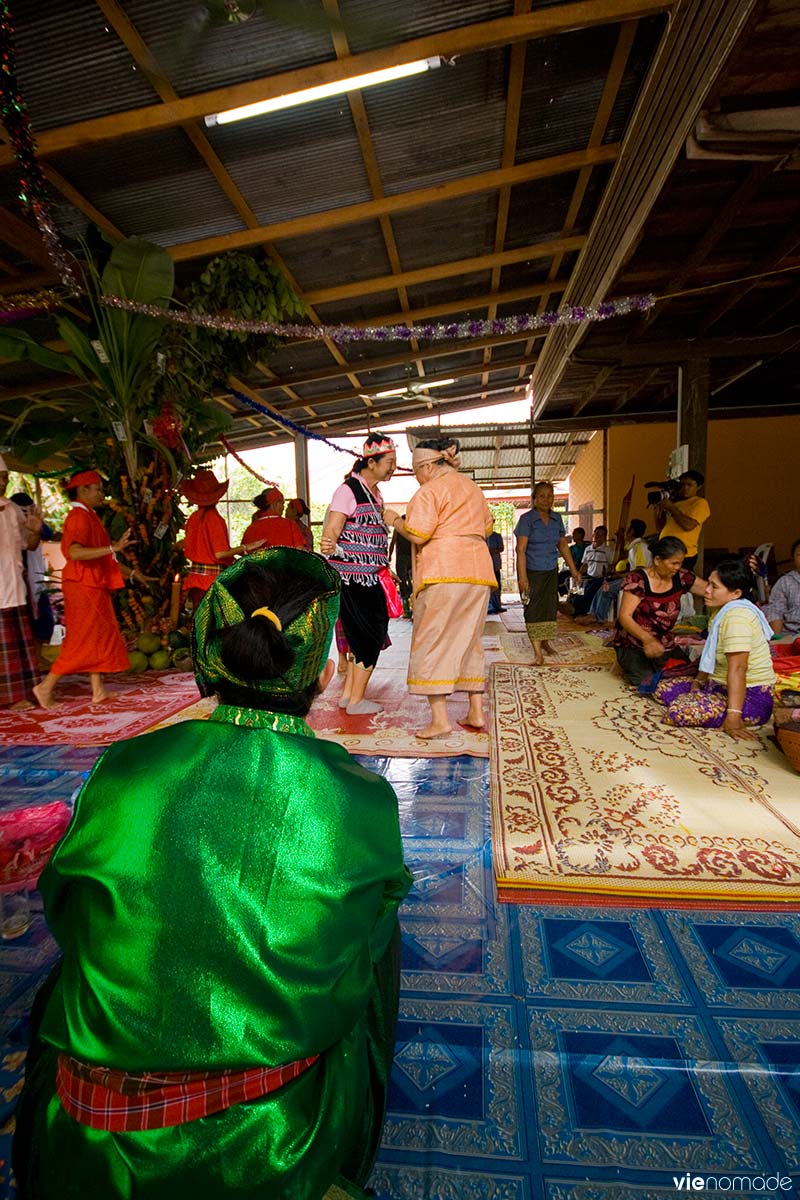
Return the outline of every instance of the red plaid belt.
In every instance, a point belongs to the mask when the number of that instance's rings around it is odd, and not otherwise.
[[[212,564],[190,563],[189,574],[216,577],[221,573],[221,566],[217,564]]]
[[[259,1098],[278,1089],[301,1074],[318,1059],[317,1055],[277,1067],[259,1067],[238,1071],[132,1074],[124,1071],[90,1066],[61,1053],[58,1058],[56,1089],[60,1101],[67,1113],[77,1121],[94,1129],[116,1132],[149,1130],[175,1126],[222,1111],[241,1102]]]

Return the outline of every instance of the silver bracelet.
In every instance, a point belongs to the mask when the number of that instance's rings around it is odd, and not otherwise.
[[[734,713],[741,714],[743,710],[739,709],[731,708],[727,708],[726,711],[728,713]]]

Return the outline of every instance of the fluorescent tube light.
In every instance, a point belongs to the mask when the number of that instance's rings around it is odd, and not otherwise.
[[[441,59],[437,56],[368,73],[317,86],[241,107],[210,115],[204,118],[206,126],[226,124],[299,105],[423,73],[440,66]]]
[[[403,387],[379,392],[374,394],[374,399],[386,398],[404,394],[410,390],[415,392],[422,393],[432,388],[448,386],[455,383],[456,379],[448,379],[433,381],[426,383],[424,379],[419,379]]]

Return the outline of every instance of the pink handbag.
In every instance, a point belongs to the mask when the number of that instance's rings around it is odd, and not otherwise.
[[[404,613],[403,601],[395,582],[388,567],[384,567],[378,573],[378,579],[385,596],[388,616],[392,618],[402,617]]]

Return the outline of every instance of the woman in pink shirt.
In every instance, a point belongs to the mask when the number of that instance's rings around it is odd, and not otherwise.
[[[409,692],[427,696],[431,710],[431,722],[416,735],[424,740],[447,737],[452,731],[446,705],[447,696],[456,690],[469,694],[469,708],[463,726],[473,730],[484,730],[483,697],[485,689],[485,667],[481,638],[490,591],[496,584],[492,560],[485,540],[494,522],[481,488],[459,472],[458,442],[446,437],[420,443],[413,451],[412,464],[420,488],[408,505],[405,520],[392,509],[386,509],[386,522],[415,545],[414,578],[414,620],[408,676]]]

